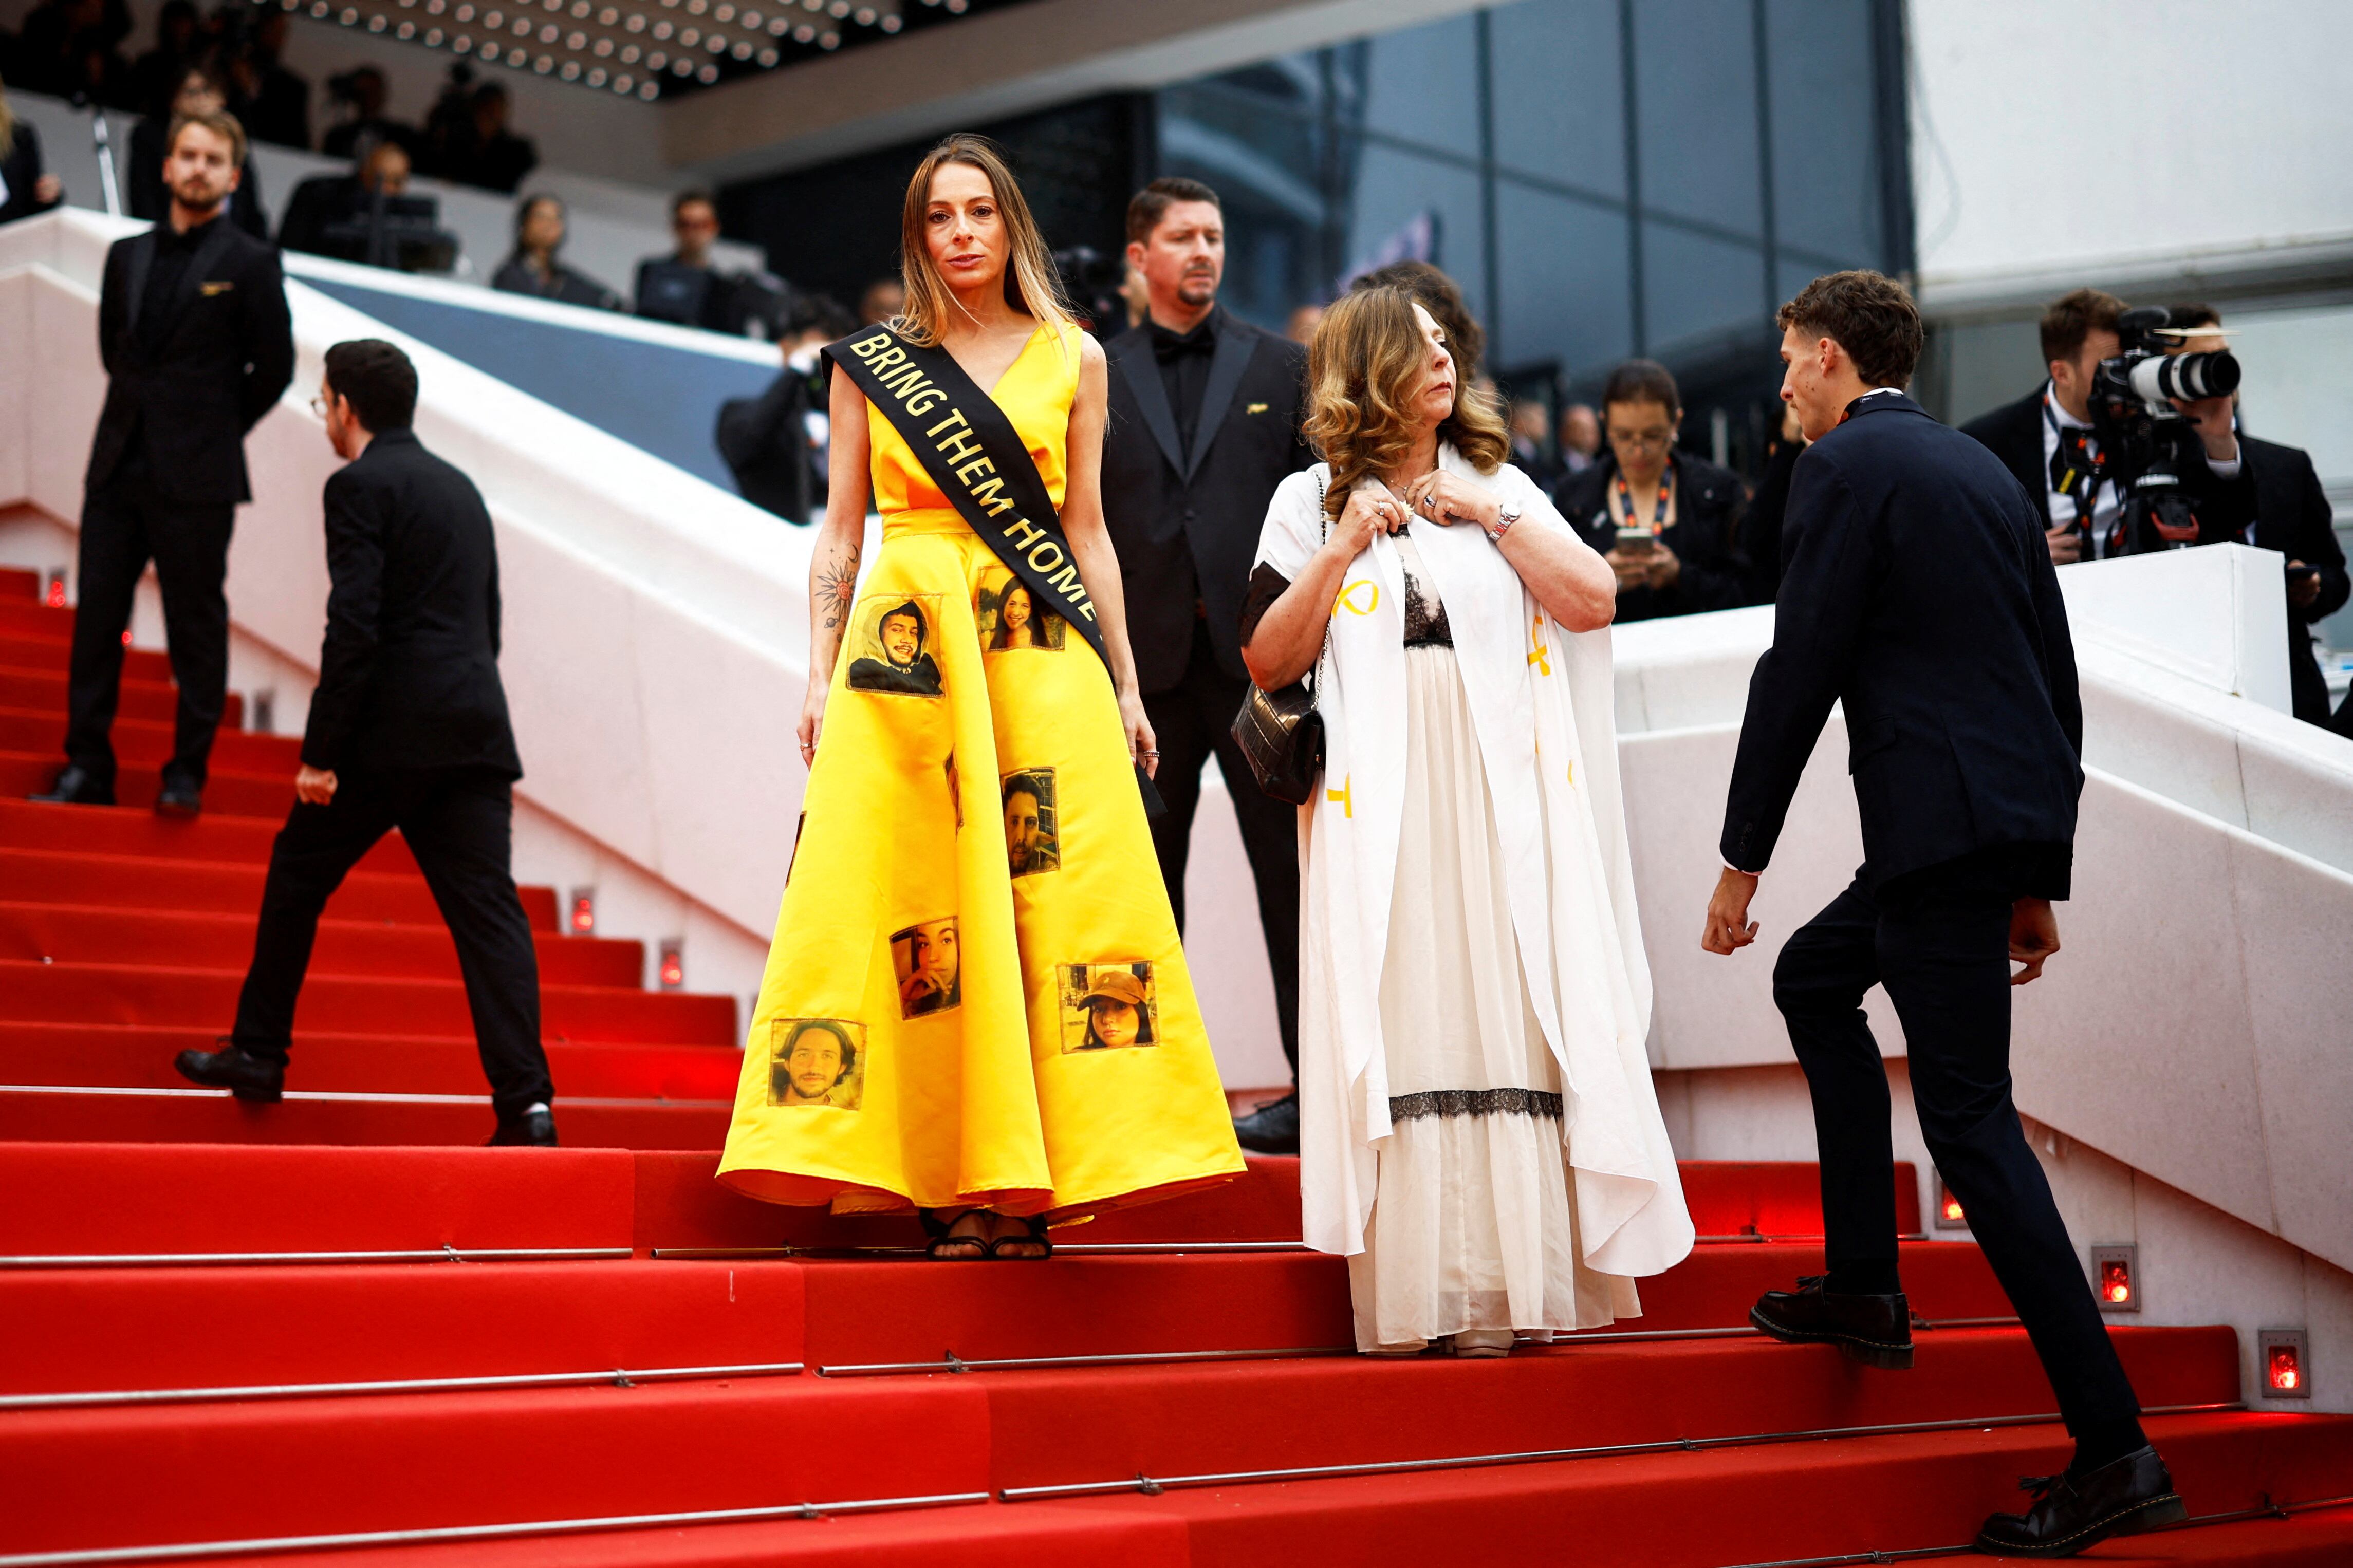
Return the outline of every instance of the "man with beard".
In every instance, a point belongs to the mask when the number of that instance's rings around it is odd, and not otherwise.
[[[105,261],[100,314],[100,350],[110,380],[90,456],[79,549],[79,602],[71,652],[65,765],[41,801],[113,805],[116,764],[111,740],[131,610],[139,580],[151,559],[157,569],[178,703],[174,748],[153,804],[160,813],[195,816],[226,694],[228,620],[223,582],[236,506],[250,498],[242,439],[283,393],[294,370],[290,315],[276,251],[223,218],[247,156],[245,134],[235,119],[216,110],[175,119],[165,138],[164,174],[172,203],[163,223],[112,246]]]
[[[935,660],[923,650],[925,633],[920,607],[912,600],[884,611],[876,631],[883,658],[860,658],[851,665],[847,684],[854,689],[929,696],[942,695],[941,677]]]
[[[1147,320],[1109,342],[1110,407],[1102,479],[1105,521],[1120,560],[1129,632],[1145,705],[1162,751],[1155,783],[1168,809],[1152,823],[1155,848],[1180,931],[1185,924],[1185,878],[1202,770],[1213,755],[1227,786],[1253,873],[1285,1057],[1296,1064],[1298,900],[1297,811],[1261,792],[1229,731],[1250,684],[1238,643],[1240,614],[1267,507],[1281,480],[1314,460],[1302,436],[1305,349],[1233,317],[1216,302],[1226,254],[1218,193],[1195,180],[1166,177],[1139,191],[1129,205],[1127,259],[1145,284]],[[1266,1152],[1297,1152],[1296,1096],[1289,1096],[1243,1120],[1238,1134],[1245,1147]]]
[[[1058,868],[1059,858],[1053,837],[1043,826],[1043,804],[1046,786],[1035,776],[1018,773],[1007,783],[1004,793],[1004,813],[1009,870],[1014,877]]]
[[[795,1026],[781,1059],[772,1070],[772,1095],[776,1104],[787,1107],[836,1105],[832,1096],[855,1068],[856,1049],[840,1026],[827,1020],[806,1020]]]

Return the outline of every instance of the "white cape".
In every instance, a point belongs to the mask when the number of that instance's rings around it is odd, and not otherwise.
[[[1411,537],[1446,611],[1499,829],[1506,891],[1529,994],[1564,1084],[1563,1128],[1585,1265],[1607,1275],[1650,1276],[1687,1255],[1694,1236],[1651,1077],[1646,1047],[1652,994],[1636,913],[1617,761],[1609,632],[1568,635],[1550,619],[1481,529],[1414,518]],[[1331,616],[1331,641],[1316,702],[1325,728],[1326,770],[1312,804],[1301,809],[1303,874],[1299,1066],[1305,1240],[1319,1251],[1360,1254],[1375,1195],[1378,1149],[1392,1131],[1378,1000],[1402,821],[1407,765],[1402,565],[1394,542],[1379,534],[1352,563]],[[1286,479],[1271,502],[1257,560],[1296,582],[1324,538],[1316,496],[1329,471],[1321,464]],[[1542,491],[1515,467],[1482,477],[1449,446],[1440,452],[1445,470],[1517,503],[1523,529],[1568,529]]]

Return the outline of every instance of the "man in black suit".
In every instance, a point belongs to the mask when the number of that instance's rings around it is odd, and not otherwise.
[[[198,813],[214,735],[225,704],[228,621],[223,584],[236,505],[251,499],[242,438],[277,402],[293,374],[291,323],[276,252],[224,218],[246,154],[244,133],[233,117],[216,111],[176,120],[168,139],[165,170],[173,198],[165,222],[111,246],[103,268],[99,342],[110,381],[90,460],[79,552],[79,598],[70,659],[67,764],[41,801],[112,805],[116,765],[111,741],[127,627],[138,582],[151,558],[158,574],[178,702],[174,754],[164,770],[156,810],[184,816]]]
[[[1870,271],[1820,277],[1780,310],[1788,399],[1812,443],[1796,463],[1786,518],[1775,641],[1753,675],[1720,845],[1725,865],[1708,910],[1704,946],[1728,954],[1755,939],[1747,907],[1831,704],[1843,700],[1866,860],[1851,886],[1787,942],[1775,971],[1775,995],[1813,1095],[1830,1273],[1761,1299],[1750,1321],[1781,1341],[1831,1343],[1873,1366],[1911,1366],[1910,1312],[1898,1279],[1889,1089],[1861,1003],[1872,985],[1883,984],[1902,1021],[1916,1110],[1929,1150],[2035,1346],[2077,1448],[2073,1460],[2026,1514],[1989,1517],[1977,1544],[1993,1554],[2056,1555],[2186,1516],[2162,1463],[2138,1426],[2138,1405],[2013,1105],[2009,1068],[2010,986],[2032,981],[2060,945],[2050,900],[2067,898],[2079,791],[2082,715],[2064,610],[2039,517],[2013,478],[1978,445],[1936,423],[1904,395],[1923,342],[1918,315],[1903,286]]]
[[[510,872],[512,784],[521,773],[499,670],[501,602],[493,528],[480,493],[461,471],[424,449],[410,428],[418,384],[412,363],[394,345],[363,339],[330,348],[319,402],[332,446],[349,463],[327,480],[324,514],[332,585],[325,638],[296,782],[298,800],[275,842],[249,969],[231,1036],[219,1052],[182,1051],[175,1063],[183,1076],[257,1101],[280,1099],[296,1005],[322,908],[348,871],[389,831],[399,828],[452,932],[498,1123],[490,1143],[554,1145],[550,1073],[541,1043],[537,970],[533,938]]]
[[[1166,178],[1137,193],[1127,210],[1128,259],[1148,289],[1148,320],[1110,342],[1110,412],[1102,484],[1107,524],[1121,563],[1130,637],[1145,705],[1163,752],[1155,782],[1168,809],[1152,822],[1156,853],[1181,931],[1185,917],[1185,878],[1202,767],[1214,754],[1232,801],[1255,881],[1285,1055],[1296,1068],[1298,887],[1297,810],[1262,794],[1229,731],[1250,683],[1238,642],[1241,609],[1268,504],[1282,479],[1314,461],[1302,433],[1305,356],[1303,347],[1236,319],[1216,302],[1225,257],[1221,206],[1214,190],[1192,179]],[[1243,1119],[1237,1131],[1244,1146],[1263,1152],[1297,1152],[1295,1094]]]
[[[2200,545],[2233,541],[2284,554],[2288,662],[2295,717],[2351,735],[2345,721],[2353,713],[2353,697],[2332,725],[2327,683],[2314,651],[2309,627],[2340,609],[2353,594],[2343,550],[2334,531],[2333,509],[2306,451],[2247,436],[2237,428],[2237,400],[2235,395],[2179,405],[2197,426],[2211,452],[2219,445],[2244,460],[2241,477],[2228,490],[2228,505],[2200,512]],[[2227,347],[2217,311],[2205,304],[2170,306],[2168,318],[2174,328],[2211,327],[2212,334],[2175,341],[2175,352],[2214,352]]]
[[[2042,317],[2038,331],[2048,374],[2044,386],[1963,425],[1962,430],[1992,450],[2027,491],[2041,514],[2052,559],[2056,565],[2120,554],[2129,546],[2120,521],[2121,500],[2116,482],[2099,475],[2102,455],[2092,424],[2090,395],[2099,362],[2119,353],[2118,321],[2125,302],[2097,289],[2079,289],[2053,302]],[[2187,493],[2201,518],[2243,522],[2245,507],[2231,492],[2242,474],[2231,441],[2204,431],[2207,463],[2184,475]]]

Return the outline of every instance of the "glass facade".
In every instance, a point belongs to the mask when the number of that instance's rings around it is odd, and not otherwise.
[[[1590,395],[1614,362],[1637,354],[1663,360],[1685,383],[1685,440],[1740,463],[1761,437],[1778,378],[1772,312],[1806,278],[1850,266],[1904,271],[1911,261],[1902,110],[1900,9],[1894,0],[1525,0],[1169,87],[1154,95],[1158,172],[1202,178],[1224,197],[1229,239],[1226,302],[1246,317],[1278,329],[1294,305],[1330,298],[1356,271],[1409,254],[1435,262],[1456,279],[1490,333],[1489,368],[1509,389],[1543,395]]]

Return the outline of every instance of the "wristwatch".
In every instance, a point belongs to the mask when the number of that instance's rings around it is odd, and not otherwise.
[[[1488,531],[1490,539],[1499,544],[1507,531],[1518,521],[1522,514],[1519,510],[1507,502],[1499,504],[1498,521],[1495,526]]]

